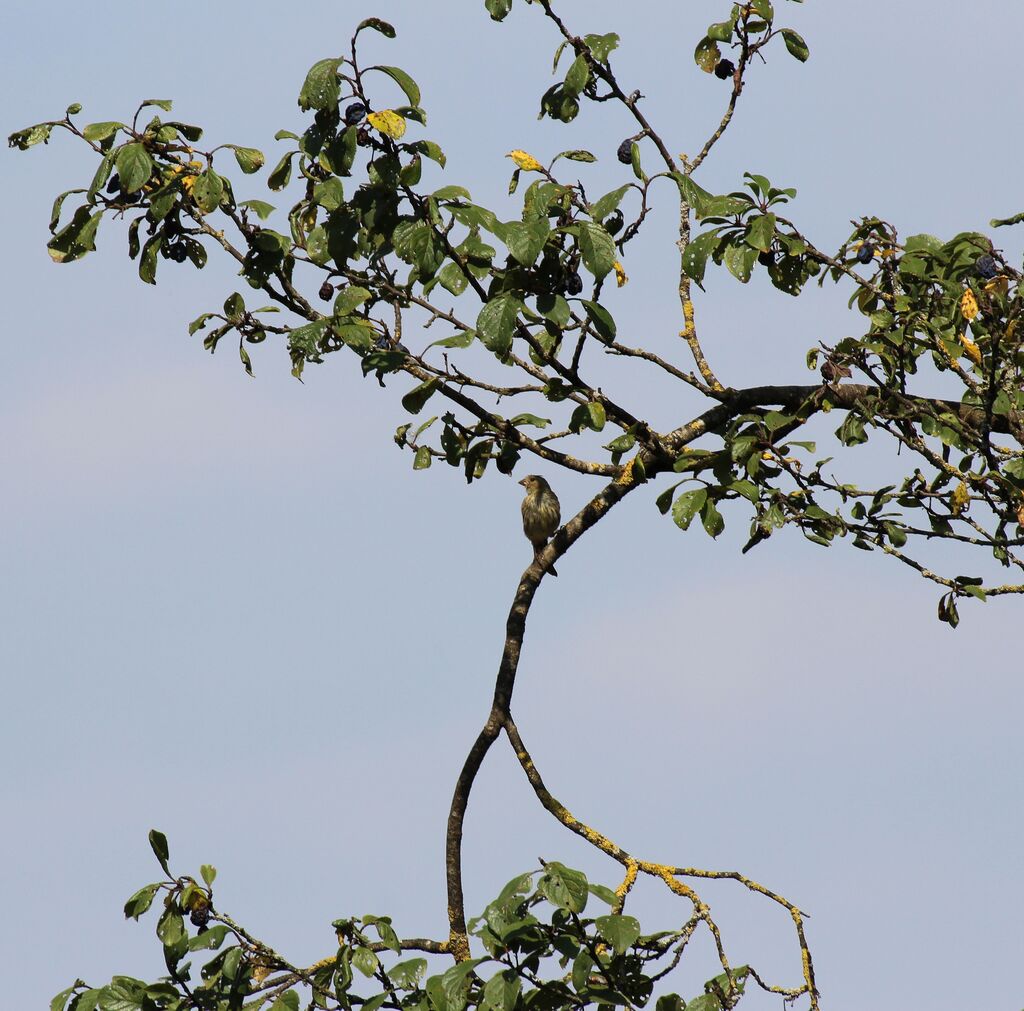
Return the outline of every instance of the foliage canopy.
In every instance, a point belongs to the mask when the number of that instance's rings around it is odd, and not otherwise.
[[[230,339],[250,375],[255,344],[285,341],[296,378],[338,353],[384,386],[406,377],[401,404],[410,417],[393,436],[419,470],[441,460],[474,482],[493,468],[510,475],[525,455],[602,480],[602,487],[523,575],[514,598],[491,711],[455,787],[447,840],[449,938],[400,940],[386,916],[336,920],[337,953],[309,968],[296,967],[213,905],[213,868],[196,878],[170,874],[166,839],[155,831],[150,842],[167,877],[129,898],[124,913],[137,919],[162,895],[157,929],[169,975],[153,984],[122,976],[97,989],[80,982],[54,999],[53,1011],[256,1007],[295,1011],[304,987],[313,1006],[426,1011],[540,1011],[600,1004],[644,1007],[702,923],[715,939],[722,970],[696,998],[659,995],[657,1011],[733,1007],[749,982],[818,1007],[813,968],[798,907],[740,874],[673,867],[639,859],[572,817],[547,791],[519,735],[510,707],[526,616],[546,568],[628,493],[668,474],[655,502],[685,532],[695,521],[713,538],[724,530],[726,504],[742,505],[750,516],[748,550],[788,526],[822,547],[840,540],[893,557],[941,587],[939,618],[955,627],[962,599],[1022,593],[1024,526],[1024,356],[1020,272],[985,233],[902,236],[896,223],[863,216],[839,249],[823,251],[796,218],[796,191],[751,171],[727,194],[709,192],[696,176],[733,119],[754,61],[810,57],[802,36],[779,23],[771,0],[729,6],[694,47],[696,67],[721,79],[727,95],[720,124],[693,157],[680,156],[613,71],[617,34],[575,34],[548,0],[524,0],[554,27],[556,83],[540,95],[540,116],[568,124],[588,104],[617,103],[631,115],[636,129],[615,148],[622,184],[595,196],[578,177],[599,154],[571,148],[543,158],[514,147],[509,192],[521,200],[520,216],[506,222],[459,184],[425,186],[425,163],[447,164],[441,145],[425,136],[427,117],[420,89],[406,69],[362,62],[368,37],[394,38],[395,28],[376,17],[360,22],[344,55],[323,57],[310,68],[297,97],[304,125],[274,135],[287,146],[265,179],[284,207],[241,194],[241,180],[268,167],[262,150],[227,142],[203,148],[201,127],[172,119],[170,100],[146,99],[130,120],[79,124],[80,107],[11,135],[10,145],[27,150],[63,130],[90,147],[98,162],[93,179],[54,200],[48,249],[55,263],[71,263],[94,251],[99,227],[125,221],[128,250],[144,283],[155,284],[167,261],[203,268],[212,249],[234,260],[244,284],[188,326],[212,353]],[[558,820],[622,864],[627,877],[614,892],[555,862],[514,879],[478,920],[466,924],[461,885],[462,818],[482,757],[504,732],[541,802]],[[811,284],[840,286],[861,318],[860,333],[810,349],[800,365],[817,373],[811,382],[736,388],[720,375],[697,321],[692,288],[721,267],[741,284],[762,270],[777,289],[796,298]],[[626,285],[629,245],[649,220],[655,188],[675,194],[678,213],[680,344],[693,364],[637,346],[616,324],[610,293]],[[732,968],[709,909],[683,878],[729,877],[786,908],[796,927],[803,982],[788,989],[766,983],[750,967]],[[664,432],[615,392],[617,360],[641,361],[702,406]],[[638,872],[657,878],[693,905],[692,916],[678,929],[650,934],[622,909]],[[845,456],[873,437],[899,450],[900,480],[862,488],[837,474]],[[919,552],[952,541],[1015,576],[1006,582],[942,571]],[[839,457],[821,456],[803,429],[831,412]],[[410,950],[455,957],[455,965],[429,977],[426,959],[388,960]],[[185,959],[207,948],[218,952],[197,974]],[[485,0],[486,11],[499,22],[514,0]],[[1024,221],[1019,215],[991,222],[994,229]],[[471,958],[471,935],[487,955]],[[589,916],[591,898],[608,909]]]

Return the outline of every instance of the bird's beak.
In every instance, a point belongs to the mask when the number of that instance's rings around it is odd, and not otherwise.
[[[519,480],[518,484],[524,487],[526,487],[527,482],[526,478]]]

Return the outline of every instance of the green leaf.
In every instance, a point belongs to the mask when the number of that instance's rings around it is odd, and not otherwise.
[[[102,990],[98,988],[90,988],[80,992],[72,1002],[71,1007],[71,1011],[94,1011],[97,1006]]]
[[[582,149],[574,149],[561,152],[553,159],[553,162],[561,158],[577,162],[590,163],[596,162],[598,158],[590,152]]]
[[[66,199],[69,195],[85,192],[85,190],[79,188],[63,192],[56,197],[52,205],[49,229],[51,233],[55,232],[58,225],[63,204]]]
[[[396,30],[391,24],[378,17],[369,17],[360,22],[354,34],[357,35],[365,28],[369,28],[381,34],[390,39],[396,38]]]
[[[601,63],[607,63],[610,53],[618,47],[620,36],[614,32],[601,35],[589,34],[584,37],[584,41],[597,61]]]
[[[352,956],[352,966],[368,977],[372,977],[376,970],[379,964],[379,960],[376,954],[369,948],[360,946],[355,949]]]
[[[260,220],[266,220],[274,210],[274,206],[264,201],[256,199],[251,199],[240,202],[238,206],[242,208],[246,208],[253,211]]]
[[[307,74],[298,98],[298,104],[303,111],[329,109],[337,106],[340,96],[338,69],[342,61],[341,57],[323,59],[314,64]]]
[[[471,193],[463,187],[455,185],[441,187],[432,194],[433,198],[438,201],[450,201],[471,200]]]
[[[580,913],[585,909],[589,893],[587,878],[582,872],[571,869],[558,862],[552,861],[547,864],[537,886],[537,890],[554,905],[575,913]]]
[[[326,231],[323,225],[317,225],[306,237],[306,252],[310,259],[315,263],[322,266],[326,265],[331,259]]]
[[[396,987],[403,989],[415,989],[424,977],[427,969],[427,959],[417,957],[397,963],[388,971],[389,976]]]
[[[358,144],[358,127],[346,127],[337,138],[330,140],[319,154],[319,159],[322,165],[329,171],[342,176],[349,176],[355,160]]]
[[[76,987],[82,985],[82,981],[77,981],[74,985],[62,991],[53,997],[50,1003],[50,1011],[63,1011],[69,997],[75,991]]]
[[[688,244],[683,254],[682,263],[684,269],[688,276],[699,283],[703,281],[705,275],[707,259],[718,242],[719,237],[716,231],[708,231],[700,234]]]
[[[207,864],[203,864],[200,868],[201,876],[208,887],[212,887],[212,886],[217,875],[217,869],[213,865]]]
[[[126,902],[124,906],[124,917],[136,920],[149,909],[160,886],[158,882],[144,886],[132,895]]]
[[[484,346],[500,358],[506,356],[511,347],[512,340],[518,320],[518,314],[525,308],[521,300],[513,294],[506,292],[495,297],[483,307],[478,316],[476,329]]]
[[[709,497],[707,497],[701,508],[701,515],[702,523],[707,533],[715,539],[724,529],[725,525],[723,517],[718,510],[714,501]]]
[[[766,21],[771,21],[774,16],[773,6],[770,0],[751,0],[750,6],[760,17]]]
[[[411,414],[418,414],[423,407],[437,389],[441,382],[440,377],[433,377],[417,386],[402,398],[402,407]]]
[[[377,65],[366,69],[371,70],[379,70],[391,77],[399,86],[405,94],[410,104],[417,107],[420,103],[421,95],[418,85],[405,71],[400,68],[392,66]]]
[[[368,300],[371,296],[371,292],[366,288],[355,285],[351,285],[339,289],[333,304],[333,316],[338,317],[347,316]]]
[[[759,493],[757,487],[751,482],[745,479],[738,479],[729,483],[728,488],[752,502],[756,503],[759,499]]]
[[[686,1011],[721,1011],[721,1004],[716,995],[706,993],[701,995],[686,1003]]]
[[[433,141],[422,139],[410,143],[406,145],[409,150],[420,154],[436,162],[443,168],[446,164],[446,157],[440,146]],[[461,187],[449,187],[446,189],[462,189]],[[466,199],[469,199],[469,194],[464,189]]]
[[[627,452],[633,448],[636,442],[636,435],[632,432],[624,432],[606,444],[603,448],[613,453],[620,454]]]
[[[717,42],[727,43],[731,40],[734,27],[734,22],[731,20],[710,25],[707,31],[707,38]]]
[[[587,300],[581,300],[582,304],[587,315],[600,337],[609,341],[614,339],[617,331],[615,321],[609,312],[599,303]]]
[[[596,279],[601,280],[612,270],[616,257],[616,252],[613,239],[605,229],[596,223],[581,221],[578,225],[578,241],[583,263]]]
[[[775,232],[776,222],[776,216],[771,213],[757,215],[750,219],[745,240],[751,246],[761,252],[768,252],[772,244]]]
[[[117,152],[115,163],[120,179],[121,187],[124,192],[131,193],[139,191],[149,180],[153,171],[153,161],[142,143],[128,143]]]
[[[244,174],[252,174],[258,171],[265,163],[265,155],[258,149],[233,145],[227,145],[233,150],[237,163]]]
[[[88,125],[82,130],[83,136],[87,141],[94,142],[102,142],[114,136],[119,129],[125,128],[125,124],[119,122],[111,121],[109,122],[101,122]]]
[[[485,0],[485,7],[493,20],[498,21],[504,20],[511,8],[512,4],[512,0]]]
[[[222,924],[216,924],[205,931],[190,938],[188,945],[188,950],[193,951],[219,948],[225,938],[229,933],[229,928]]]
[[[611,907],[618,906],[619,898],[614,891],[606,886],[590,882],[589,887],[590,893]]]
[[[164,872],[170,877],[170,873],[168,865],[169,853],[168,843],[165,835],[157,829],[151,829],[148,834],[148,839],[152,850]]]
[[[444,996],[444,1003],[447,1011],[461,1011],[466,1005],[471,976],[477,966],[488,959],[478,958],[461,962],[446,970],[440,977],[441,989]]]
[[[173,905],[166,908],[162,914],[156,928],[156,934],[165,947],[173,947],[186,937],[186,933],[183,918]]]
[[[640,922],[632,916],[616,915],[597,916],[595,925],[602,938],[610,944],[619,955],[624,954],[637,940],[641,934]]]
[[[516,1005],[521,988],[521,981],[515,974],[514,970],[505,970],[496,974],[484,985],[483,998],[480,1004],[481,1011],[513,1011]]]
[[[809,50],[804,40],[798,33],[791,29],[787,28],[781,30],[781,34],[784,40],[787,49],[789,53],[801,62],[805,62],[809,57]]]
[[[8,138],[9,146],[18,148],[20,150],[25,150],[41,142],[47,142],[53,128],[53,124],[39,124],[10,134]]]
[[[721,55],[717,43],[709,37],[705,37],[698,44],[694,53],[694,59],[697,65],[707,73],[712,73],[720,60]]]
[[[432,347],[436,346],[457,349],[464,349],[469,347],[473,342],[476,336],[476,331],[472,330],[466,330],[446,338],[432,342],[428,347]]]
[[[724,262],[731,273],[744,284],[749,281],[753,264],[756,260],[757,250],[744,244],[745,245],[731,245],[726,248]]]
[[[633,184],[626,184],[606,194],[588,208],[588,212],[595,221],[602,221],[618,208],[626,192],[633,187]]]
[[[510,424],[516,426],[529,425],[543,429],[547,427],[551,423],[550,419],[545,419],[529,413],[521,413],[510,419]]]
[[[707,498],[707,489],[702,487],[681,493],[672,505],[672,512],[674,521],[682,530],[687,530],[696,514],[703,506]]]
[[[546,218],[534,218],[524,222],[512,222],[500,226],[496,232],[499,238],[505,243],[513,257],[524,266],[533,266],[550,233],[550,227]]]
[[[417,448],[414,458],[413,467],[414,470],[420,470],[429,468],[432,462],[432,458],[428,447],[421,446]]]
[[[395,228],[392,239],[395,252],[405,262],[416,266],[421,278],[429,278],[438,270],[444,261],[445,253],[443,245],[430,224],[425,221],[403,221]]]
[[[606,412],[604,407],[600,402],[592,401],[585,405],[589,418],[589,427],[594,431],[602,431],[606,423]]]
[[[674,173],[673,177],[677,183],[681,195],[687,204],[693,208],[699,217],[703,217],[708,214],[708,210],[714,200],[713,195],[701,187],[688,175],[681,173]]]
[[[438,275],[438,281],[444,288],[454,295],[459,295],[463,293],[468,285],[468,279],[463,269],[459,264],[452,262],[444,266]]]
[[[565,93],[575,98],[582,93],[590,78],[590,70],[585,56],[581,53],[574,60],[569,69],[563,85]]]
[[[191,195],[197,206],[204,214],[212,213],[219,207],[224,191],[223,179],[210,167],[197,177],[194,183]]]

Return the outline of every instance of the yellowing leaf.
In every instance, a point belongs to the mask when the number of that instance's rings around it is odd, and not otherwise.
[[[406,121],[402,116],[392,110],[383,110],[371,113],[367,117],[368,124],[381,133],[394,139],[400,139],[406,131]]]
[[[968,506],[970,498],[967,486],[962,480],[957,486],[953,493],[951,503],[951,511],[955,517],[962,514]]]
[[[1007,339],[1013,339],[1015,333],[1018,325],[1018,320],[1014,319],[1006,327],[1005,335]]]
[[[963,294],[960,301],[960,309],[964,318],[969,321],[974,319],[980,312],[977,301],[972,289],[967,288]]]
[[[615,261],[613,265],[613,269],[615,273],[618,288],[624,286],[628,281],[628,277],[625,272],[623,265],[619,261]]]
[[[982,356],[978,345],[968,337],[965,332],[958,336],[967,356],[977,365],[981,365],[982,361]]]
[[[508,153],[507,157],[510,157],[518,168],[525,171],[541,171],[542,165],[532,155],[520,149],[516,149]]]
[[[984,286],[984,290],[989,293],[994,293],[1002,297],[1006,295],[1008,291],[1008,279],[1005,275],[1001,275],[994,278]]]

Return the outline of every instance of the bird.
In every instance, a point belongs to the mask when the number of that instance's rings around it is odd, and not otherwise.
[[[522,512],[524,533],[533,545],[535,560],[560,525],[560,502],[544,477],[537,475],[528,475],[518,483],[526,488],[527,493],[522,503]],[[548,570],[553,577],[558,575],[552,565]]]

